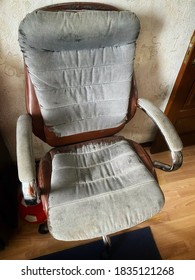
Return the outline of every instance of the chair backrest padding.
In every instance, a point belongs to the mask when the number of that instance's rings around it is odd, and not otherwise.
[[[118,127],[126,122],[129,103],[136,40],[139,33],[139,21],[135,14],[128,11],[94,11],[83,10],[70,12],[64,11],[55,12],[41,11],[36,11],[27,15],[20,25],[19,30],[19,41],[21,49],[24,54],[24,58],[27,69],[34,87],[45,126],[57,136],[61,137],[94,131],[103,130]]]

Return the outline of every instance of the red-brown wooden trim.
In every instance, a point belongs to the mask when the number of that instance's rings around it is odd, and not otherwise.
[[[59,11],[68,10],[72,11],[77,10],[83,10],[81,9],[88,10],[97,10],[112,11],[116,11],[120,10],[111,5],[101,3],[85,2],[67,2],[69,3],[64,3],[52,5],[46,6],[38,9],[38,10],[51,11]]]

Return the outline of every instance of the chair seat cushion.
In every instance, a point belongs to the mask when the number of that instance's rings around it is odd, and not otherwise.
[[[164,197],[158,183],[153,175],[144,164],[128,140],[121,137],[112,137],[85,143],[73,145],[69,147],[54,149],[49,153],[52,155],[52,164],[51,187],[48,202],[48,224],[50,232],[56,239],[69,241],[72,240],[82,240],[99,237],[105,235],[129,228],[146,220],[161,210],[164,203]]]

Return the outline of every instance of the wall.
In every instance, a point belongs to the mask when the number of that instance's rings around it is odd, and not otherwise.
[[[137,44],[137,49],[135,63],[135,70],[138,88],[140,97],[146,97],[152,101],[163,110],[166,105],[189,42],[195,26],[195,18],[194,16],[195,4],[194,0],[127,0],[120,0],[100,1],[99,2],[115,5],[119,8],[131,10],[136,13],[141,22],[141,32]],[[24,86],[23,64],[22,57],[18,44],[17,37],[18,27],[20,22],[27,13],[32,11],[37,8],[47,5],[69,1],[35,0],[0,0],[0,24],[1,28],[0,39],[0,130],[13,159],[16,160],[15,147],[15,133],[16,121],[19,115],[25,113]],[[121,133],[125,136],[139,142],[146,142],[153,139],[156,131],[152,122],[145,116],[143,112],[138,111],[135,118]],[[35,156],[39,159],[49,147],[34,137]]]

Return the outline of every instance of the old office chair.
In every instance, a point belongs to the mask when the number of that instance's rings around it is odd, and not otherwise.
[[[163,113],[150,102],[144,99],[138,99],[133,78],[133,68],[136,40],[138,36],[140,27],[139,21],[135,14],[129,11],[119,11],[115,8],[107,5],[83,3],[69,4],[50,6],[33,12],[27,15],[21,23],[19,29],[19,43],[24,56],[26,83],[26,100],[28,113],[19,117],[17,124],[17,155],[19,178],[22,183],[23,192],[26,203],[30,205],[35,204],[41,199],[47,215],[48,228],[54,238],[65,241],[89,239],[108,235],[134,226],[148,219],[160,211],[164,203],[164,197],[157,180],[154,167],[169,171],[179,168],[182,162],[182,144],[175,130]],[[164,135],[170,149],[174,164],[170,165],[152,161],[140,145],[121,136],[115,136],[134,115],[137,107],[143,109],[154,121]],[[53,147],[41,160],[36,171],[32,143],[32,131],[38,137]]]

